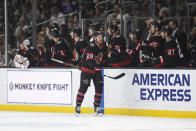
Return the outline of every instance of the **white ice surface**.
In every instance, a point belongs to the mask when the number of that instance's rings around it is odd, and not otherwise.
[[[0,131],[196,131],[196,119],[162,118],[146,117],[124,116],[115,116],[105,115],[102,117],[96,117],[91,114],[83,114],[79,117],[77,117],[73,114],[53,113],[44,113],[22,112],[10,112],[0,111]]]

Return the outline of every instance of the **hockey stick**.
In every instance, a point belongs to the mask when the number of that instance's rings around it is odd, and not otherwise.
[[[119,75],[114,77],[106,75],[103,75],[106,77],[117,80],[118,79],[119,79],[125,76],[125,73],[123,73],[119,74]]]
[[[51,60],[56,62],[70,66],[81,70],[82,68],[84,70],[84,68],[80,67],[81,66],[74,65],[70,63],[69,63],[59,60],[52,58]],[[125,73],[123,73],[119,74],[119,75],[114,77],[106,75],[103,76],[106,77],[117,80],[118,79],[123,78],[121,77],[125,76]],[[86,70],[92,73],[95,73],[95,71],[90,71],[92,70],[85,69],[85,70]]]
[[[77,65],[76,65],[66,62],[52,58],[51,59],[51,60],[56,62],[59,63],[67,65],[78,69],[82,70],[82,69],[92,73],[94,73],[96,72],[91,70],[85,69],[83,68]]]

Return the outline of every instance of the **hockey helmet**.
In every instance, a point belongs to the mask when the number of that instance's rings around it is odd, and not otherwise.
[[[73,33],[74,31],[74,35],[75,33],[77,36],[81,36],[81,29],[79,27],[78,29],[74,29]]]
[[[153,21],[151,24],[151,26],[154,26],[158,28],[158,31],[160,29],[160,25],[157,21]]]
[[[94,31],[93,37],[95,38],[100,35],[101,35],[101,32],[100,31],[96,31],[95,33]]]
[[[58,30],[55,29],[57,28],[52,28],[50,31],[50,35],[56,38],[60,37],[60,34]]]
[[[30,49],[29,48],[31,44],[29,40],[27,39],[25,39],[22,43],[25,47],[26,49]]]
[[[118,25],[114,24],[111,24],[109,27],[110,29],[115,31],[115,33],[118,29]]]
[[[100,30],[99,29],[99,25],[97,24],[93,24],[89,26],[89,30],[90,29],[94,31]]]
[[[169,27],[165,27],[160,30],[163,32],[168,32],[166,33],[170,36],[172,32],[171,28]]]
[[[57,23],[53,23],[51,27],[52,29],[59,30],[59,27]]]

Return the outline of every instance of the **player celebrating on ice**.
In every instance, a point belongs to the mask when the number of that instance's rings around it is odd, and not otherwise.
[[[94,38],[94,42],[89,44],[85,50],[82,56],[81,64],[82,68],[80,84],[80,87],[77,94],[76,102],[76,106],[75,111],[76,111],[76,115],[79,115],[81,111],[81,107],[84,97],[85,93],[90,85],[91,78],[92,79],[95,87],[94,106],[94,111],[96,115],[101,115],[102,113],[102,112],[99,107],[101,100],[102,95],[103,79],[102,73],[100,68],[103,54],[101,50],[100,45],[102,42],[102,36],[100,32],[98,31],[93,34]]]

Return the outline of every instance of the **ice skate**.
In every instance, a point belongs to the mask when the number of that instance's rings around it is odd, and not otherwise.
[[[94,116],[103,116],[103,112],[100,108],[99,105],[94,104]]]
[[[75,110],[75,114],[78,118],[79,117],[81,112],[80,107],[81,106],[76,106]]]

